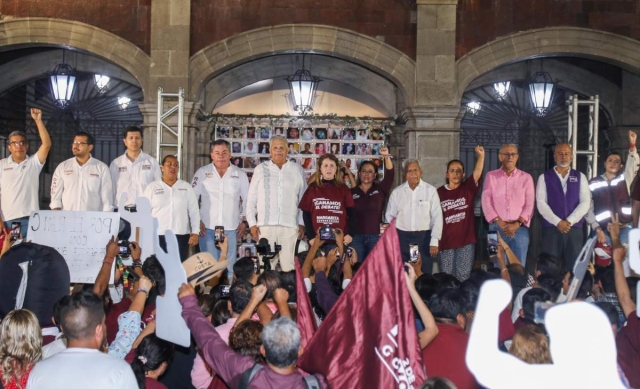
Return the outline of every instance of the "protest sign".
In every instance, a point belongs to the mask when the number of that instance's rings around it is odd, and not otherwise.
[[[107,243],[112,236],[117,236],[119,227],[119,214],[110,212],[58,211],[43,210],[32,212],[29,221],[29,238],[32,242],[55,248],[65,259],[69,268],[71,282],[88,283],[94,283],[103,262]],[[113,283],[113,272],[109,282]]]

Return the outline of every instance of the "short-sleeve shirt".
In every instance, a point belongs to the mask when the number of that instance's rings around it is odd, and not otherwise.
[[[628,316],[627,323],[618,333],[616,337],[617,356],[618,362],[629,382],[632,388],[640,387],[640,320],[637,315],[637,311],[633,311]],[[636,188],[640,185],[636,184]]]
[[[24,161],[17,163],[13,160],[12,156],[0,160],[0,197],[2,213],[2,219],[6,221],[29,216],[32,211],[39,210],[39,175],[43,167],[36,154],[33,156],[28,156]]]
[[[313,185],[309,186],[303,196],[298,207],[303,211],[310,212],[314,231],[323,226],[328,225],[334,228],[339,228],[347,234],[347,218],[346,209],[355,207],[351,193],[348,187],[343,184],[337,186],[331,182],[323,182],[321,186]]]
[[[443,226],[442,237],[439,244],[439,250],[447,250],[459,248],[472,243],[476,243],[474,212],[474,201],[479,189],[479,183],[475,182],[474,177],[469,177],[455,189],[451,190],[444,186],[439,187],[437,191],[439,196],[443,213]]]

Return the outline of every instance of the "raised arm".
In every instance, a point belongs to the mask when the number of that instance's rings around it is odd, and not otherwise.
[[[117,237],[112,237],[107,244],[105,257],[103,261],[101,269],[100,269],[95,281],[93,291],[96,295],[101,296],[103,295],[107,288],[109,283],[109,279],[113,268],[113,264],[115,260],[119,253],[119,247],[117,241]]]
[[[485,152],[483,146],[478,145],[475,149],[476,157],[476,161],[475,166],[473,172],[473,178],[476,183],[479,182],[482,176],[484,165]]]
[[[636,306],[631,297],[631,293],[624,274],[623,265],[625,258],[626,249],[623,247],[616,247],[613,251],[614,272],[616,293],[621,307],[622,307],[625,317],[628,317],[632,312],[636,310]]]
[[[412,267],[408,266],[406,268],[405,278],[411,299],[416,309],[425,328],[425,329],[418,334],[421,349],[426,348],[435,338],[438,335],[439,331],[434,318],[430,311],[419,295],[415,287],[415,281],[417,277]]]
[[[42,143],[37,152],[37,156],[40,163],[43,164],[46,162],[47,157],[52,145],[51,139],[48,131],[42,119],[42,110],[35,108],[31,108],[31,115],[37,127],[41,141]]]

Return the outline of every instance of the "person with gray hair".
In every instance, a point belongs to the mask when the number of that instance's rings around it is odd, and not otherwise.
[[[256,167],[249,187],[246,208],[246,218],[254,240],[258,241],[262,238],[266,238],[272,248],[276,242],[283,247],[278,255],[282,271],[289,271],[294,270],[294,253],[297,239],[302,238],[305,232],[302,211],[298,210],[298,205],[307,188],[302,169],[296,162],[287,159],[288,147],[286,138],[277,134],[270,139],[270,160],[262,163]]]
[[[12,223],[19,223],[23,238],[27,237],[28,224],[30,213],[39,210],[39,175],[45,163],[52,144],[49,134],[42,119],[42,110],[35,108],[31,108],[31,115],[37,127],[42,144],[38,149],[35,157],[27,155],[29,144],[26,135],[23,131],[14,131],[9,134],[7,146],[11,156],[0,160],[0,206],[1,210],[0,221],[8,228],[12,228]]]
[[[505,144],[500,148],[499,160],[502,164],[501,168],[486,173],[482,196],[482,209],[489,226],[489,231],[497,231],[525,267],[526,263],[529,241],[529,228],[534,211],[535,195],[533,180],[530,174],[520,170],[516,166],[519,157],[517,145],[512,144]]]
[[[402,168],[406,181],[392,191],[387,206],[386,219],[389,223],[395,218],[402,256],[404,262],[413,261],[411,246],[416,246],[422,257],[422,273],[432,274],[433,268],[433,260],[438,254],[443,225],[442,209],[440,205],[440,200],[436,188],[421,179],[422,173],[419,163],[416,159],[408,159],[403,161]],[[416,262],[418,257],[414,257]]]
[[[259,351],[266,358],[266,366],[257,364],[252,356],[243,356],[233,351],[221,338],[211,323],[204,315],[199,307],[194,288],[188,284],[182,284],[179,290],[178,296],[182,305],[182,315],[204,357],[205,362],[232,388],[290,388],[301,389],[310,387],[321,388],[328,388],[328,384],[325,378],[319,374],[303,377],[296,367],[296,363],[302,352],[300,331],[295,323],[289,317],[283,317],[270,321],[261,334],[262,344]]]
[[[217,261],[221,259],[220,248],[215,240],[215,226],[224,226],[224,234],[228,240],[229,245],[226,259],[228,260],[228,285],[233,279],[233,267],[237,258],[236,249],[238,236],[243,237],[246,229],[245,221],[246,208],[249,186],[249,180],[244,170],[230,163],[232,154],[229,142],[219,138],[211,146],[210,155],[212,162],[198,169],[195,174],[192,181],[192,187],[196,195],[200,200],[200,214],[201,218],[199,247],[201,252],[210,252]]]

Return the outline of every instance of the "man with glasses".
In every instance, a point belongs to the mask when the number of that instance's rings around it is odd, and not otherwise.
[[[21,223],[21,233],[26,239],[28,228],[28,222],[31,211],[39,210],[39,176],[51,147],[51,139],[42,119],[41,109],[31,108],[31,115],[37,127],[42,144],[39,148],[35,157],[27,155],[29,144],[24,131],[14,131],[9,134],[8,141],[8,150],[12,154],[8,157],[0,160],[0,199],[1,209],[0,220],[6,227],[11,228],[12,223]]]
[[[530,174],[520,170],[516,166],[518,159],[518,147],[514,144],[505,144],[500,148],[499,160],[502,164],[501,168],[486,173],[482,196],[482,207],[486,220],[490,223],[488,231],[497,231],[502,237],[524,266],[526,262],[529,242],[529,228],[534,209],[535,195],[533,180]]]
[[[113,210],[112,200],[113,196],[111,176],[107,165],[92,157],[90,153],[93,149],[94,140],[91,134],[84,132],[80,132],[75,135],[72,145],[72,152],[74,157],[60,163],[56,169],[52,179],[50,209],[55,210],[86,211],[100,211],[109,212]]]
[[[543,218],[542,238],[545,252],[563,258],[565,271],[571,271],[584,243],[583,220],[589,209],[591,201],[591,196],[588,182],[585,175],[571,168],[571,164],[573,160],[573,150],[569,144],[561,143],[556,146],[554,153],[554,159],[556,166],[548,170],[539,177],[536,190],[536,197],[538,210]]]
[[[127,193],[127,197],[125,200],[125,208],[135,212],[135,202],[137,197],[142,197],[146,186],[155,181],[160,180],[160,168],[157,160],[146,153],[142,152],[143,140],[143,132],[141,128],[133,126],[125,128],[123,142],[126,148],[126,152],[121,156],[113,160],[110,165],[110,172],[113,184],[114,194],[113,204],[117,208],[123,193]]]

